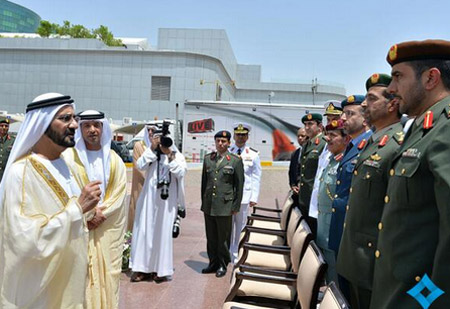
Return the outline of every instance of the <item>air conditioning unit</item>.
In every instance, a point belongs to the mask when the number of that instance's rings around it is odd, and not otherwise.
[[[123,117],[122,123],[124,124],[122,125],[131,125],[132,123],[132,117]]]

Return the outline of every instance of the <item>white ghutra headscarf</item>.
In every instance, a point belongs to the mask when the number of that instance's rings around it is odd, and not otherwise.
[[[93,110],[89,110],[79,113],[78,116],[80,117],[79,128],[75,133],[75,148],[79,157],[85,168],[88,176],[89,181],[93,181],[98,179],[95,179],[95,171],[91,170],[91,166],[88,161],[87,150],[82,134],[82,129],[81,129],[83,122],[90,121],[97,121],[102,123],[101,147],[102,151],[104,180],[104,188],[106,189],[109,180],[110,174],[110,153],[112,137],[112,131],[108,121],[101,112]]]
[[[31,151],[32,148],[45,133],[57,113],[60,109],[69,105],[76,109],[70,96],[66,96],[58,93],[46,93],[35,98],[27,107],[25,118],[21,125],[12,148],[0,185],[0,213],[3,213],[3,203],[5,186],[6,180],[12,164],[19,159]]]

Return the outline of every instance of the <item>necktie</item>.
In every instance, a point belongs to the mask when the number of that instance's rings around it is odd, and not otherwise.
[[[241,155],[241,151],[240,147],[237,151],[237,154],[240,155]]]

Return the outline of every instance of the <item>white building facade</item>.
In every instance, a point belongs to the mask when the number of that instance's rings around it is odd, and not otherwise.
[[[121,122],[124,117],[138,121],[168,118],[175,118],[177,102],[182,116],[183,105],[186,100],[203,100],[257,102],[268,102],[269,94],[273,92],[276,96],[271,96],[271,103],[311,104],[322,105],[327,100],[332,99],[341,100],[345,98],[345,90],[343,86],[326,85],[319,82],[313,99],[312,84],[267,83],[261,81],[261,66],[238,64],[225,31],[206,29],[159,29],[158,44],[156,48],[149,45],[146,39],[123,39],[124,47],[109,47],[94,39],[44,38],[0,38],[0,110],[5,110],[9,113],[21,113],[34,97],[45,92],[57,92],[73,96],[77,105],[77,110],[96,109],[105,112],[108,117]]]

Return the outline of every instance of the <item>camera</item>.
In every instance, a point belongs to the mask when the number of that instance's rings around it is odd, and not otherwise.
[[[168,198],[169,194],[169,189],[170,181],[166,180],[165,180],[158,183],[157,188],[161,188],[161,191],[160,196],[162,200],[166,200]]]
[[[160,146],[168,148],[173,145],[173,141],[170,137],[170,133],[169,129],[170,121],[164,120],[160,129],[159,125],[157,131],[154,131],[154,135],[160,136]],[[169,196],[170,174],[168,179],[159,179],[160,175],[159,174],[159,164],[161,157],[162,152],[159,146],[156,150],[156,152],[158,163],[158,183],[157,188],[161,188],[160,196],[162,200],[166,200]]]
[[[186,210],[183,208],[178,207],[178,211],[177,216],[174,223],[173,228],[173,238],[177,238],[180,232],[181,218],[185,218],[186,214]]]
[[[170,121],[164,120],[162,126],[162,128],[155,131],[154,134],[155,135],[160,135],[160,145],[161,145],[167,148],[171,147],[173,145],[173,141],[170,137],[169,135],[170,133],[169,129]],[[160,156],[161,152],[159,148],[158,148],[157,150]]]

